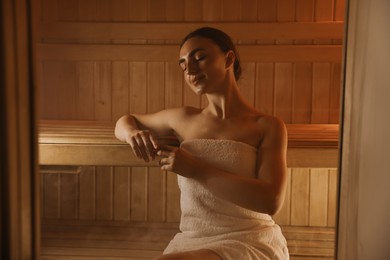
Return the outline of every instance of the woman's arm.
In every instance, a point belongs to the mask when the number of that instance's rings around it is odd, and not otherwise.
[[[234,203],[242,207],[255,211],[268,214],[273,215],[277,212],[283,203],[286,186],[286,174],[287,170],[286,165],[287,135],[285,126],[279,119],[272,118],[263,123],[265,130],[263,140],[259,146],[257,163],[258,165],[258,179],[251,179],[217,169],[193,157],[181,149],[174,148],[170,147],[157,153],[164,158],[161,160],[161,169],[175,172],[183,176],[196,179],[205,185],[217,196]]]
[[[151,114],[145,114],[143,115],[139,114],[125,115],[117,120],[115,128],[115,136],[120,140],[129,144],[137,157],[147,162],[150,160],[154,160],[156,152],[160,149],[160,146],[157,139],[158,136],[168,135],[172,135],[173,131],[171,123],[173,118],[178,114],[176,109],[170,109]]]

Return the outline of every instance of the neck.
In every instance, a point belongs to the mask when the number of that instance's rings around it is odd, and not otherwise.
[[[208,113],[221,119],[226,119],[234,116],[242,112],[243,109],[248,108],[248,106],[246,102],[239,92],[237,85],[234,81],[234,83],[220,89],[224,90],[220,93],[214,93],[206,94],[207,100],[208,100],[208,104],[204,111]]]

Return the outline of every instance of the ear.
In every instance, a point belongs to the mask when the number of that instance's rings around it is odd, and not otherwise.
[[[230,50],[226,53],[225,57],[226,63],[225,62],[225,67],[228,68],[231,66],[233,66],[233,65],[235,61],[235,57],[236,59],[234,52],[231,50]]]

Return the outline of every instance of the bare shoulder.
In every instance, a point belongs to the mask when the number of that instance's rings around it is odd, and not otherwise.
[[[188,106],[182,106],[184,107],[172,108],[164,110],[164,113],[172,119],[175,120],[183,120],[189,117],[199,114],[201,111],[201,109],[196,108]]]
[[[285,123],[279,118],[274,116],[267,115],[263,115],[258,118],[257,122],[261,128],[263,133],[262,144],[264,145],[271,144],[275,145],[277,143],[283,146],[287,145],[287,131]]]

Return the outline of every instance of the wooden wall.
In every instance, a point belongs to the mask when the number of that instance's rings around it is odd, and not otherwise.
[[[82,220],[101,221],[105,220],[114,221],[178,222],[180,220],[179,193],[175,174],[168,172],[161,172],[158,167],[92,167],[85,166],[70,168],[66,173],[61,173],[61,170],[46,170],[42,177],[42,215],[44,219]],[[336,192],[337,180],[337,170],[333,168],[294,168],[289,170],[289,176],[288,187],[285,202],[280,212],[274,216],[276,222],[281,225],[286,226],[335,227],[336,208],[337,196]],[[68,173],[74,170],[74,174]]]
[[[279,116],[288,124],[338,124],[339,118],[341,66],[344,8],[344,0],[121,0],[37,0],[33,3],[39,7],[40,27],[39,39],[40,119],[62,120],[114,121],[124,114],[153,112],[166,108],[186,105],[201,107],[205,105],[206,99],[197,97],[185,84],[178,63],[179,43],[188,32],[201,26],[215,26],[230,34],[237,45],[242,60],[243,74],[239,84],[241,91],[248,101],[261,111]],[[121,167],[112,166],[76,166],[64,169],[42,169],[42,214],[44,221],[55,220],[96,221],[179,222],[179,193],[175,176],[170,173],[161,173],[157,167]],[[337,171],[329,166],[322,168],[309,168],[303,165],[298,168],[290,168],[287,196],[282,210],[275,216],[275,221],[284,226],[309,227],[328,227],[335,230]]]
[[[244,96],[259,110],[279,116],[287,123],[338,123],[339,114],[342,26],[344,11],[344,1],[338,0],[225,0],[185,0],[112,0],[40,0],[41,9],[40,54],[40,71],[42,86],[40,93],[40,119],[52,119],[114,121],[123,114],[137,112],[152,112],[166,108],[187,105],[198,107],[204,106],[206,100],[196,97],[183,82],[182,73],[177,63],[180,39],[193,29],[205,25],[215,26],[228,32],[237,44],[243,65],[243,76],[239,84]]]

